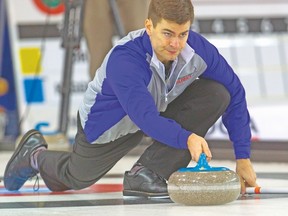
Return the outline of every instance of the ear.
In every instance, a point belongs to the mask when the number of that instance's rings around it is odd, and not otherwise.
[[[145,22],[145,26],[147,34],[150,36],[152,33],[153,24],[151,19],[146,19]]]

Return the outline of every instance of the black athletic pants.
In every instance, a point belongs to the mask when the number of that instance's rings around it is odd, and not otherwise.
[[[129,134],[109,143],[103,144],[90,144],[86,139],[78,118],[78,130],[75,139],[72,152],[49,151],[49,150],[41,152],[38,157],[38,162],[40,174],[48,188],[53,191],[60,191],[72,189],[81,189],[89,186],[93,184],[106,174],[116,163],[132,149],[139,144],[144,135],[141,130],[133,134]],[[180,124],[184,128],[204,137],[208,130],[226,110],[230,100],[230,95],[222,85],[210,80],[198,79],[191,84],[181,95],[170,104],[165,112],[161,113],[162,116],[173,119]],[[168,179],[170,175],[181,167],[185,167],[189,164],[191,157],[188,150],[181,150],[170,147],[155,140],[144,152],[139,159],[138,162],[149,168],[164,178]]]

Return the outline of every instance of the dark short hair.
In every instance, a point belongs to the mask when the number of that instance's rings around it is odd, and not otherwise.
[[[175,22],[178,24],[183,24],[189,21],[193,24],[194,16],[194,9],[191,0],[151,0],[149,7],[148,16],[148,18],[152,20],[154,26],[155,26],[160,22],[162,18],[169,21]]]

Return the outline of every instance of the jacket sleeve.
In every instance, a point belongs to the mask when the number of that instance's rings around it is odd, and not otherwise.
[[[248,112],[246,99],[245,92],[244,88],[240,81],[238,77],[230,66],[224,58],[218,51],[214,46],[205,39],[199,35],[199,40],[198,44],[202,44],[203,48],[199,50],[201,56],[207,64],[207,68],[205,72],[201,76],[201,78],[211,79],[223,84],[230,94],[231,98],[230,103],[222,117],[223,123],[227,129],[230,139],[233,143],[236,159],[246,158],[250,158],[251,135],[250,124],[250,117]]]
[[[107,66],[107,79],[110,85],[118,99],[123,109],[133,122],[146,134],[159,141],[160,142],[175,148],[182,149],[186,149],[188,137],[191,133],[191,132],[184,129],[177,123],[174,120],[162,117],[157,109],[155,102],[147,87],[151,78],[151,72],[148,64],[143,56],[139,56],[135,53],[128,53],[125,51],[120,49],[113,52],[110,57]]]

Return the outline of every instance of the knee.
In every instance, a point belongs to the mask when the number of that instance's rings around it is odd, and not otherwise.
[[[231,96],[230,98],[230,93],[228,91],[222,84],[212,81],[211,86],[211,90],[212,94],[211,95],[213,102],[214,105],[218,107],[224,111],[226,109],[230,102]]]

